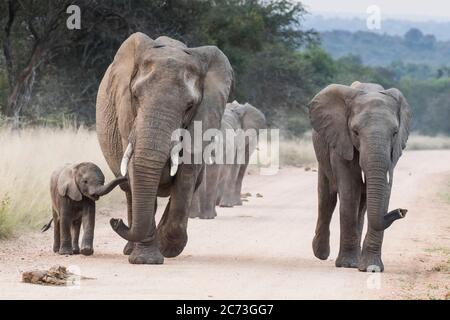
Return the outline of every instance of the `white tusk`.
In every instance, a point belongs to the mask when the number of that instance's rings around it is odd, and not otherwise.
[[[365,185],[366,181],[365,176],[363,171],[361,171],[362,176],[362,180]]]
[[[125,151],[121,162],[120,169],[122,176],[125,176],[127,173],[128,164],[130,159],[133,152],[133,148],[131,143],[129,143]]]
[[[171,156],[171,163],[170,176],[175,176],[175,173],[176,175],[178,169],[179,155],[176,153]]]
[[[387,179],[387,183],[390,184],[390,178],[389,171],[387,171],[386,175]]]

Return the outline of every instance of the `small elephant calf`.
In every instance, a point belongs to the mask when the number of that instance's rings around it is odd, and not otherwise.
[[[53,251],[63,255],[74,254],[93,255],[93,244],[95,220],[95,202],[102,196],[107,194],[120,184],[128,179],[125,177],[117,177],[109,183],[104,185],[105,178],[99,167],[92,163],[87,162],[76,164],[68,164],[56,170],[52,173],[50,187],[53,216],[49,223],[42,228],[43,232],[49,229],[52,221],[54,221],[54,238]],[[81,251],[78,244],[81,224],[83,224],[83,237]]]

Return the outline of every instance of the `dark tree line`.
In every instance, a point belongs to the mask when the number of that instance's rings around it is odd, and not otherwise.
[[[308,96],[312,94],[310,80],[304,77],[307,66],[301,63],[295,49],[306,46],[315,41],[315,33],[311,31],[301,31],[300,22],[305,11],[302,5],[283,0],[260,1],[254,0],[203,1],[197,0],[128,0],[110,1],[75,0],[71,1],[31,0],[8,0],[0,4],[1,43],[3,51],[0,66],[5,75],[0,77],[0,103],[3,116],[30,122],[41,121],[60,123],[63,118],[74,118],[78,121],[90,125],[95,121],[95,97],[100,79],[123,40],[133,32],[140,31],[154,38],[160,35],[167,35],[185,42],[189,46],[212,44],[219,46],[228,56],[235,70],[237,81],[234,98],[255,103],[271,115],[303,107]],[[69,30],[66,25],[69,15],[66,11],[67,7],[74,4],[81,8],[81,30]]]
[[[427,134],[450,133],[447,114],[450,109],[450,83],[448,66],[435,67],[427,64],[432,57],[422,59],[423,64],[414,64],[400,61],[384,67],[366,66],[358,56],[349,55],[335,60],[319,46],[319,35],[312,30],[305,30],[301,25],[306,12],[299,2],[283,0],[45,0],[2,0],[0,4],[0,123],[11,120],[14,125],[31,124],[61,125],[67,120],[90,126],[95,123],[95,101],[99,82],[121,43],[132,33],[140,30],[154,39],[163,34],[179,40],[192,47],[209,44],[219,46],[231,60],[236,76],[235,89],[231,98],[254,104],[266,114],[269,125],[283,129],[282,134],[295,135],[310,129],[306,105],[313,95],[329,83],[351,84],[355,80],[379,83],[386,87],[397,87],[404,92],[414,112],[413,129]],[[402,40],[409,45],[411,53],[424,51],[417,47],[444,45],[413,30]],[[81,30],[68,30],[66,23],[70,15],[66,10],[69,5],[77,5],[81,10]],[[383,36],[366,33],[337,33],[344,43],[355,41],[361,46],[359,38],[376,40]],[[396,46],[381,46],[374,44],[383,54],[395,54]],[[330,37],[324,37],[325,48],[330,45]],[[370,40],[369,47],[375,47]]]

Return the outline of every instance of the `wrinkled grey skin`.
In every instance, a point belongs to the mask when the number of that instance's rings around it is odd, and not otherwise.
[[[377,84],[363,84],[355,81],[351,87],[342,85],[333,84],[325,88],[315,96],[310,104],[310,117],[313,129],[313,142],[319,165],[318,174],[318,192],[319,204],[317,225],[313,245],[313,250],[316,257],[325,260],[329,255],[329,225],[339,194],[340,206],[340,251],[335,263],[337,267],[359,268],[360,271],[384,271],[381,256],[381,250],[384,230],[396,220],[404,217],[407,211],[398,209],[387,213],[393,178],[393,170],[406,145],[409,132],[410,110],[405,98],[398,89],[386,89]],[[368,230],[361,251],[361,238],[366,208],[368,217]]]
[[[202,219],[213,219],[217,214],[215,208],[216,204],[222,207],[232,207],[236,205],[242,205],[241,196],[242,183],[250,158],[256,147],[257,135],[260,129],[266,128],[266,120],[264,114],[259,110],[248,103],[240,104],[235,101],[227,104],[221,123],[221,131],[225,138],[225,129],[239,130],[240,129],[244,131],[251,129],[255,130],[256,136],[252,135],[246,138],[245,151],[245,164],[224,164],[220,165],[214,164],[205,166],[204,179],[194,196],[192,207],[190,211],[190,218],[198,217]],[[231,145],[224,143],[224,153]],[[250,139],[254,139],[254,143],[250,143]]]
[[[202,164],[181,164],[173,178],[170,173],[171,136],[174,130],[187,127],[193,137],[194,121],[202,121],[203,130],[220,127],[220,123],[232,84],[233,74],[231,66],[227,58],[217,47],[211,46],[188,48],[181,42],[163,36],[154,40],[142,33],[134,33],[122,44],[102,80],[97,97],[96,116],[96,127],[101,149],[110,168],[117,177],[120,173],[121,160],[127,147],[131,144],[133,152],[127,168],[128,172],[128,185],[123,188],[126,194],[128,206],[128,227],[119,219],[111,219],[112,228],[128,242],[124,250],[124,254],[129,254],[129,262],[135,264],[162,264],[165,257],[175,257],[181,253],[187,242],[187,223],[192,197],[201,180]],[[155,222],[156,196],[171,197],[157,228]],[[194,153],[183,150],[183,157],[194,157]],[[203,143],[202,149],[194,152],[200,154],[208,142]]]
[[[101,196],[105,195],[111,191],[118,185],[126,181],[126,177],[119,177],[104,185],[104,176],[101,170],[94,163],[84,162],[83,163],[66,165],[56,170],[52,173],[50,185],[54,226],[54,238],[53,251],[63,255],[74,254],[93,255],[93,244],[95,220],[95,202]],[[83,235],[81,251],[79,247],[79,238],[81,223],[83,226]],[[51,221],[44,227],[43,232],[50,227]]]

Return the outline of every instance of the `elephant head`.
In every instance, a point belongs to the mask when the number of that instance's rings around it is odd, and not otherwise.
[[[368,221],[370,227],[377,231],[382,231],[391,225],[393,221],[405,216],[401,210],[386,214],[388,207],[393,178],[393,170],[406,145],[409,133],[410,113],[410,107],[400,91],[396,89],[385,90],[380,85],[355,83],[352,87],[335,84],[330,85],[317,94],[310,104],[310,117],[313,129],[325,139],[332,150],[345,160],[352,161],[357,152],[359,156],[359,164],[362,170],[362,178],[366,185]]]
[[[142,33],[134,33],[122,44],[107,72],[108,81],[106,92],[109,97],[111,106],[116,110],[120,134],[122,138],[122,150],[125,150],[121,168],[124,175],[127,171],[132,194],[132,224],[130,228],[119,219],[111,219],[111,226],[122,237],[130,241],[137,242],[144,239],[154,227],[154,210],[159,183],[166,184],[166,170],[173,144],[171,140],[172,133],[179,128],[191,128],[192,119],[203,121],[203,129],[220,126],[220,122],[232,83],[232,69],[227,58],[218,48],[211,46],[188,48],[181,42],[165,37],[154,40]],[[177,170],[171,170],[171,175],[175,174]]]
[[[248,129],[253,129],[257,130],[262,129],[266,127],[266,120],[264,114],[259,110],[253,106],[249,103],[241,104],[236,101],[232,101],[234,102],[227,104],[227,108],[237,115],[241,122],[241,126],[244,131]]]
[[[57,189],[60,196],[66,196],[75,201],[82,201],[82,195],[94,201],[98,200],[100,196],[106,195],[122,182],[126,181],[126,177],[118,177],[104,186],[105,178],[100,168],[92,163],[84,162],[79,164],[67,166],[60,174],[57,183]]]

